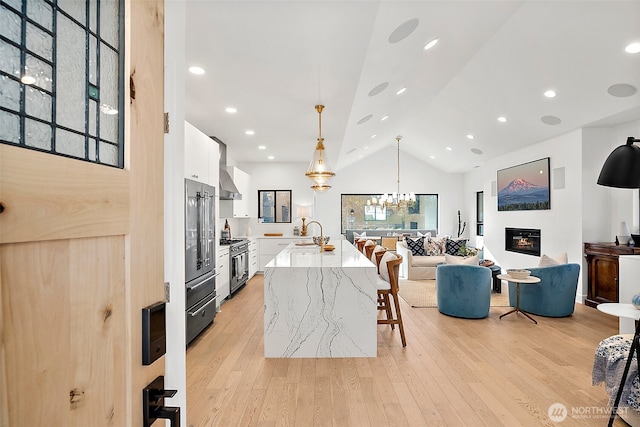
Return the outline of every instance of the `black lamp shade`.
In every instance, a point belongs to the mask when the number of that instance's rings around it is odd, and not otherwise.
[[[633,145],[633,138],[630,138],[632,143],[628,140],[626,145],[619,146],[609,155],[604,164],[600,173],[597,183],[600,185],[619,188],[640,188],[640,147]]]

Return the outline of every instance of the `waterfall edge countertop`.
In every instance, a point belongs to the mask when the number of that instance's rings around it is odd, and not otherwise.
[[[335,251],[320,252],[318,246],[297,246],[292,242],[266,265],[264,276],[264,345],[265,357],[285,358],[290,357],[377,357],[377,290],[375,284],[377,273],[377,267],[346,240],[335,243]]]

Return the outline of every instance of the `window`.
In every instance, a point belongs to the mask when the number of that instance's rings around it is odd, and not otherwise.
[[[431,230],[438,231],[438,194],[416,194],[416,201],[413,206],[403,208],[387,207],[370,203],[371,197],[379,197],[379,195],[365,194],[341,194],[341,212],[342,218],[341,225],[342,233],[346,233],[346,229],[410,229]]]
[[[480,236],[484,236],[483,217],[483,192],[481,191],[476,193],[476,235]]]
[[[0,0],[0,143],[9,144],[112,166],[123,168],[123,72],[123,9],[121,0],[60,0],[54,1]]]

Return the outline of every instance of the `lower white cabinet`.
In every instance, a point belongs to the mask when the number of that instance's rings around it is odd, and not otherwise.
[[[216,278],[216,295],[218,307],[222,301],[230,295],[230,269],[229,246],[220,246],[218,251],[217,270],[218,275]]]
[[[263,272],[266,264],[270,261],[287,246],[292,242],[307,241],[311,241],[311,236],[301,236],[297,237],[257,237],[258,242],[259,258],[258,271]]]
[[[258,270],[258,242],[254,237],[249,240],[249,280],[255,275]]]

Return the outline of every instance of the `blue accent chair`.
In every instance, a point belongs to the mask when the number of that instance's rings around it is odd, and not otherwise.
[[[438,310],[442,313],[451,316],[465,318],[485,318],[489,314],[491,294],[491,270],[482,266],[472,265],[457,265],[446,264],[436,266],[436,289]]]
[[[549,317],[563,317],[570,316],[574,311],[577,288],[580,269],[580,264],[571,263],[552,266],[529,268],[531,275],[542,279],[538,284],[520,284],[520,308],[528,313]],[[510,306],[516,307],[516,286],[515,282],[509,282],[509,296]]]

